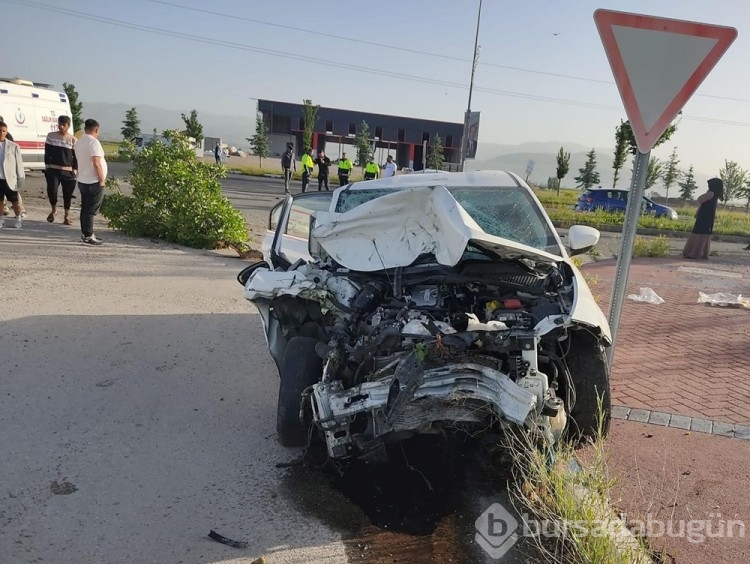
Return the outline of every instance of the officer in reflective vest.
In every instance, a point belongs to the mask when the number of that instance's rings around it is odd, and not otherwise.
[[[378,164],[374,163],[374,159],[372,155],[370,155],[366,164],[364,171],[364,179],[367,180],[378,178],[379,173],[379,169]]]
[[[339,185],[342,186],[349,183],[349,178],[351,171],[353,167],[352,162],[348,158],[346,153],[342,153],[342,156],[338,164],[338,171]]]
[[[303,155],[301,159],[302,171],[302,193],[305,192],[307,187],[314,168],[314,162],[311,155],[313,151],[311,147],[308,152]]]

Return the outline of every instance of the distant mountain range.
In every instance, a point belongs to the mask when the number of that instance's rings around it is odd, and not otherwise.
[[[525,178],[528,160],[533,160],[535,164],[528,181],[546,187],[548,178],[556,176],[556,157],[561,146],[571,154],[570,171],[562,181],[562,187],[575,188],[574,178],[579,174],[578,170],[584,166],[587,154],[592,148],[578,143],[553,141],[545,142],[532,142],[512,145],[480,142],[476,160],[467,161],[466,167],[470,170],[482,169],[486,170],[499,169],[512,171]],[[249,106],[247,115],[220,115],[199,111],[198,118],[204,129],[204,136],[218,137],[231,146],[247,149],[246,138],[254,135],[255,119],[253,110]],[[102,125],[102,139],[117,140],[121,139],[120,130],[125,114],[130,106],[123,103],[106,103],[84,102],[84,113],[86,117],[95,117]],[[181,119],[181,112],[147,105],[137,105],[142,132],[150,132],[155,128],[158,132],[172,128],[182,129],[185,125]],[[596,148],[597,170],[600,174],[600,185],[611,186],[613,177],[612,162],[613,148]],[[629,160],[618,181],[618,188],[628,188],[630,183],[632,164]],[[703,190],[710,175],[695,171],[696,181],[699,187],[699,192]],[[678,188],[674,187],[670,192],[670,198],[677,196]],[[663,195],[663,188],[658,186],[651,190]]]

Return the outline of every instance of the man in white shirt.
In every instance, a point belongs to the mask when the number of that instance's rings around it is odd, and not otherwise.
[[[384,178],[395,176],[397,169],[397,164],[393,161],[393,157],[390,155],[387,156],[387,161],[384,168]]]
[[[84,124],[84,135],[75,143],[74,148],[78,169],[78,185],[81,196],[81,204],[80,221],[82,234],[81,239],[84,244],[91,245],[103,245],[102,240],[97,238],[94,233],[94,218],[97,214],[103,199],[103,191],[106,181],[108,169],[102,146],[98,139],[99,135],[99,123],[93,119],[87,119]]]
[[[15,228],[21,228],[22,220],[19,190],[23,185],[25,180],[24,166],[19,146],[7,138],[8,127],[6,123],[0,121],[0,228],[4,227],[4,213],[5,209],[4,198],[9,201],[15,213]]]

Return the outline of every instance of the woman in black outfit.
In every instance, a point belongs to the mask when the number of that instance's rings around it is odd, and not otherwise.
[[[710,250],[710,241],[713,229],[718,201],[722,199],[724,195],[722,179],[717,178],[708,179],[708,192],[702,195],[698,199],[699,207],[696,213],[696,221],[691,234],[683,250],[683,257],[691,259],[708,259]]]

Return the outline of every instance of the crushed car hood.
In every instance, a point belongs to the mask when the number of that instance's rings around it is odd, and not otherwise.
[[[372,200],[344,213],[316,211],[316,221],[312,235],[331,258],[341,265],[352,270],[367,272],[411,265],[421,254],[433,254],[440,265],[455,266],[459,261],[470,243],[503,259],[526,259],[549,264],[561,261],[562,257],[507,239],[486,234],[444,186],[403,189]]]

